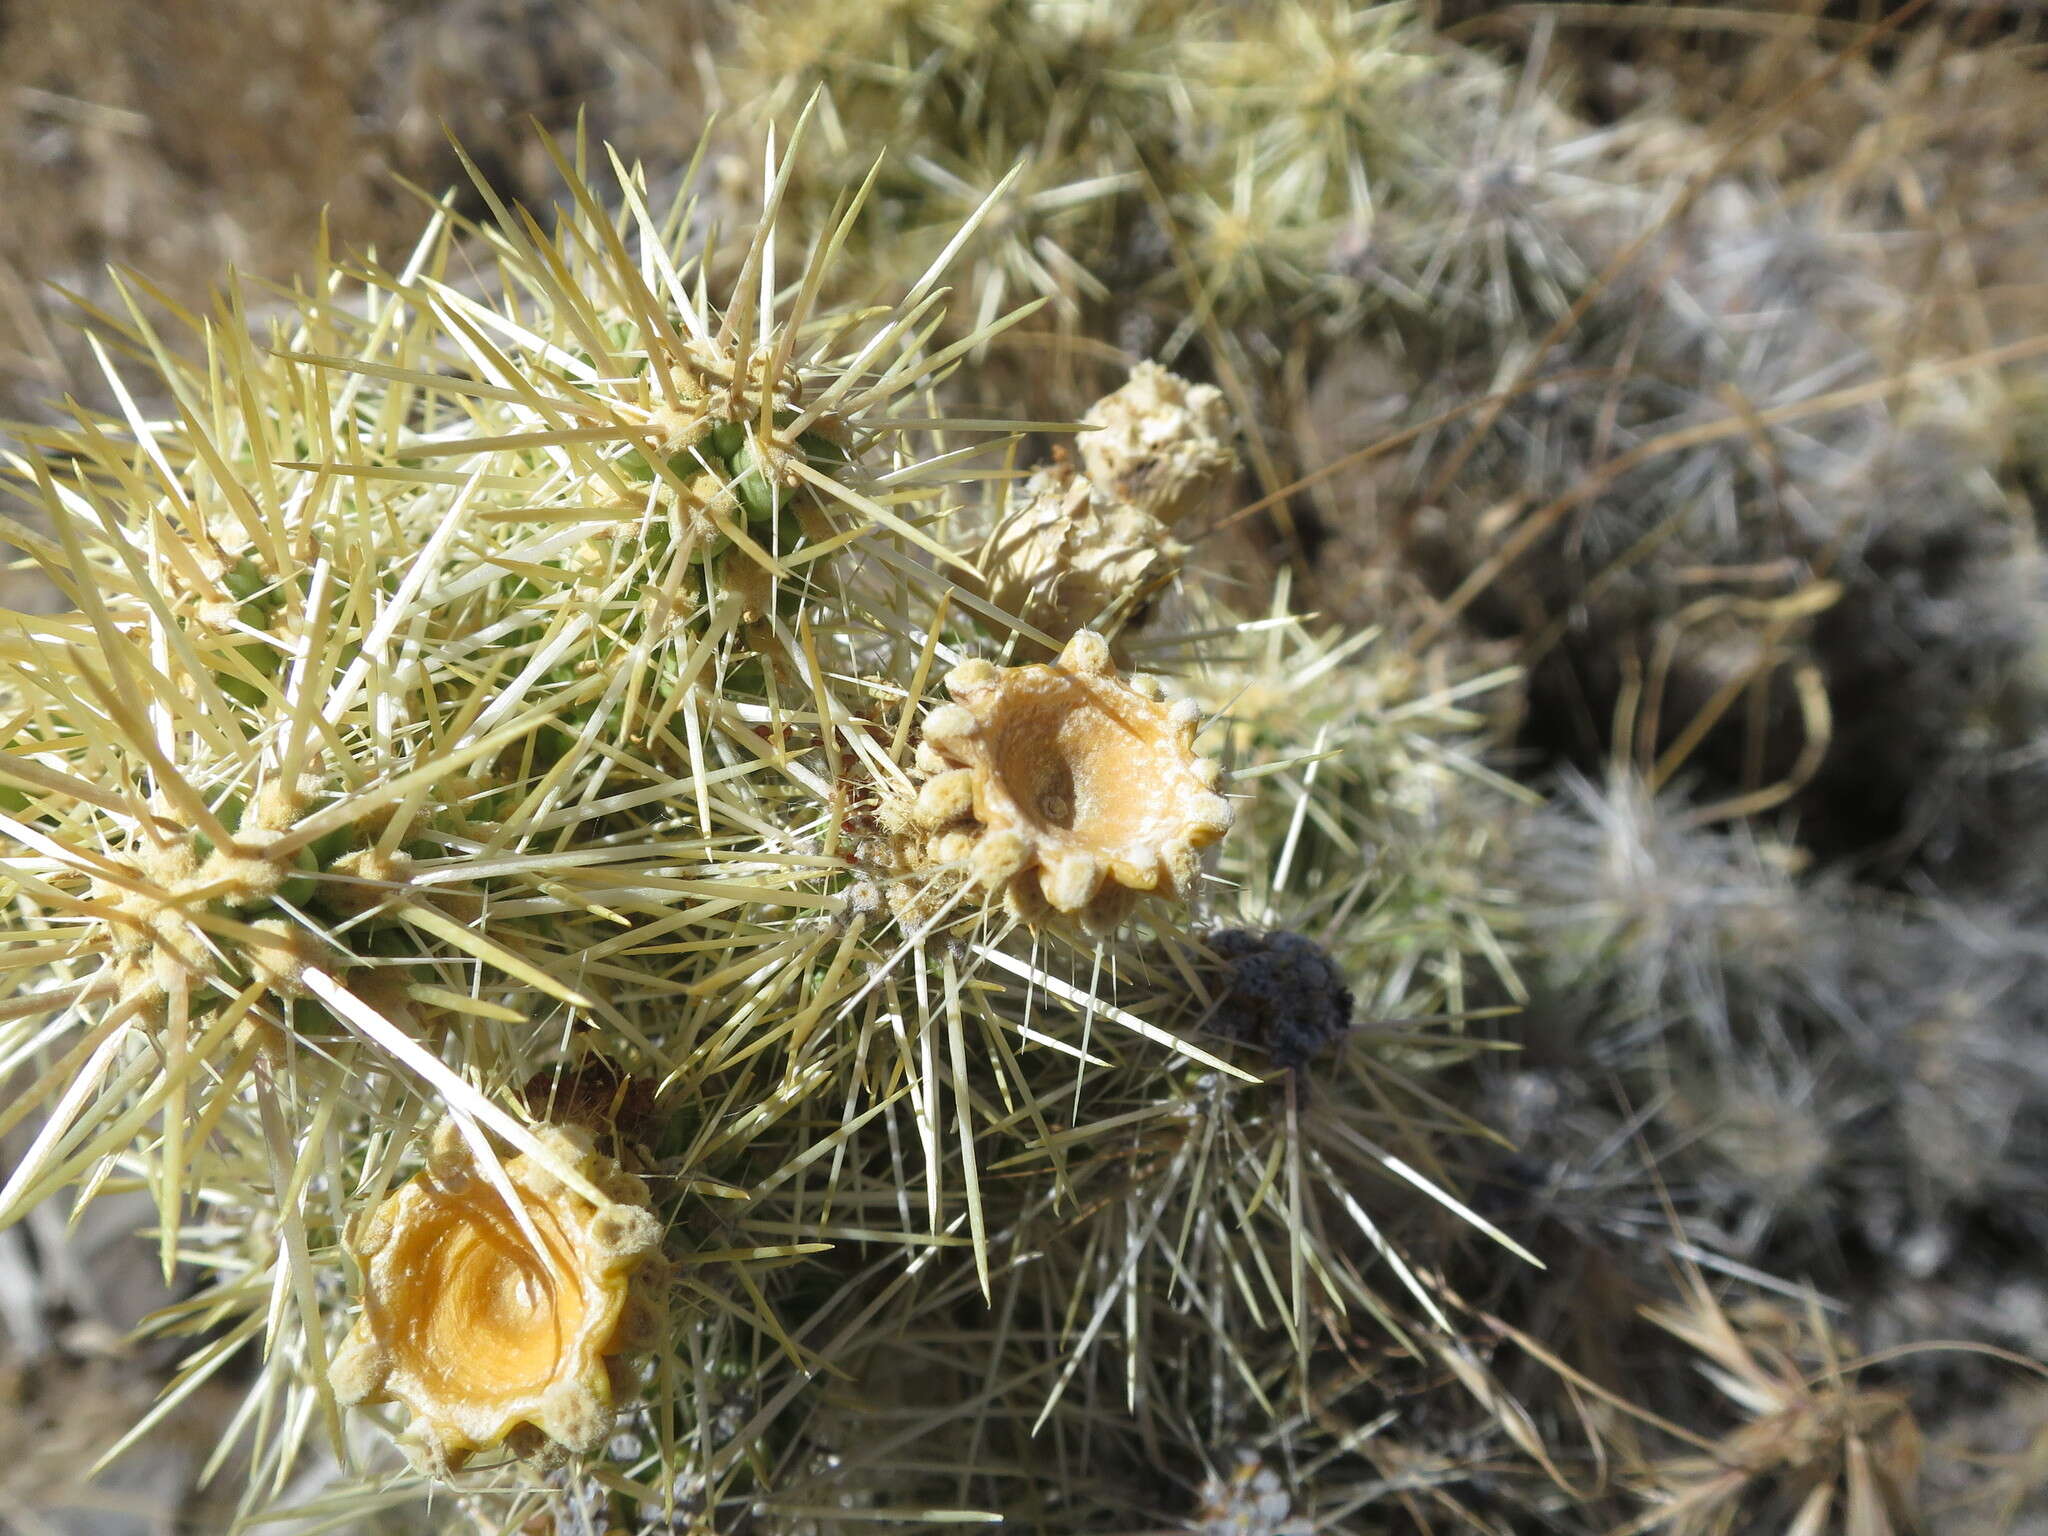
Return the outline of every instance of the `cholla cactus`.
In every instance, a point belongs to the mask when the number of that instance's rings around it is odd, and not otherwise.
[[[879,317],[856,371],[821,371],[819,346],[857,345],[806,308],[781,323],[756,290],[772,287],[772,205],[724,312],[708,309],[663,257],[665,236],[635,192],[621,217],[582,224],[582,288],[549,269],[550,249],[505,233],[499,309],[441,281],[450,224],[441,220],[394,293],[369,290],[360,316],[323,292],[267,358],[239,335],[212,333],[213,366],[184,369],[141,318],[135,336],[162,367],[180,422],[132,420],[129,450],[92,419],[17,466],[60,529],[47,567],[79,604],[78,617],[19,620],[7,683],[25,749],[9,762],[17,886],[45,915],[51,960],[74,977],[18,1010],[82,1039],[65,1101],[7,1191],[12,1209],[92,1164],[161,1112],[166,1248],[174,1239],[184,1121],[230,1101],[264,1056],[331,1035],[346,1072],[356,1045],[448,1091],[431,1065],[442,1036],[468,1040],[485,1079],[524,1080],[526,1021],[551,1006],[596,1007],[572,973],[593,962],[660,989],[660,966],[635,968],[616,931],[653,893],[593,890],[630,867],[685,869],[721,840],[711,790],[778,767],[754,727],[775,722],[805,649],[774,604],[814,589],[817,557],[878,527],[944,554],[890,505],[918,495],[877,408],[915,387],[926,370],[901,349],[910,317]],[[702,839],[609,846],[688,771]],[[750,744],[723,776],[706,763],[735,732]],[[55,1072],[11,1112],[19,1120],[68,1079]],[[844,602],[833,621],[859,625],[860,606]]]
[[[1140,349],[1173,357],[1200,334],[1234,354],[1237,345],[1216,324],[1279,333],[1288,322],[1356,315],[1362,304],[1414,298],[1397,272],[1415,252],[1378,231],[1382,204],[1398,199],[1429,156],[1425,91],[1455,87],[1481,97],[1502,72],[1431,37],[1411,5],[1312,0],[1243,8],[1175,0],[925,0],[853,11],[811,0],[779,0],[742,9],[721,79],[742,112],[782,114],[823,86],[822,137],[830,149],[797,188],[808,219],[820,219],[841,186],[867,170],[873,144],[890,144],[893,158],[878,172],[882,216],[869,236],[923,254],[947,240],[961,210],[997,189],[999,206],[971,252],[977,277],[968,319],[991,318],[1006,296],[1046,298],[1062,336],[1108,321]],[[1384,271],[1367,281],[1358,270],[1367,251]]]
[[[855,254],[859,267],[888,269],[929,259],[952,239],[964,213],[993,198],[993,214],[972,246],[974,281],[963,316],[984,324],[1008,301],[1035,295],[1053,303],[1055,317],[1071,329],[1085,300],[1108,297],[1096,267],[1110,262],[1140,193],[1144,175],[1125,150],[1163,143],[1172,119],[1171,70],[1157,67],[1183,26],[1203,11],[1190,1],[926,0],[856,9],[806,0],[743,8],[723,77],[733,101],[750,114],[785,115],[822,85],[821,152],[796,185],[803,221],[819,221],[845,181],[868,173],[878,144],[893,150],[877,173],[880,214]]]
[[[1637,774],[1616,766],[1602,785],[1568,773],[1555,802],[1526,826],[1517,853],[1535,927],[1543,934],[1552,983],[1562,993],[1612,987],[1623,1010],[1639,1017],[1676,1019],[1719,1042],[1726,1041],[1730,1009],[1838,987],[1847,920],[1837,882],[1821,879],[1802,886],[1799,850],[1748,829],[1702,825],[1681,794],[1655,795]]]
[[[1296,1062],[1207,1020],[1219,977],[1201,934],[1234,923],[1332,928],[1362,900],[1360,848],[1379,839],[1390,892],[1330,959],[1389,1018],[1459,1012],[1489,911],[1445,842],[1487,836],[1493,788],[1454,742],[1475,723],[1389,651],[1372,681],[1302,715],[1285,701],[1300,676],[1346,677],[1359,647],[1318,637],[1277,608],[1251,626],[1195,590],[1117,642],[1167,678],[1127,684],[1101,638],[1081,630],[1059,655],[973,556],[994,509],[956,514],[1003,458],[974,446],[1000,423],[946,419],[934,383],[986,333],[926,353],[941,272],[923,270],[893,305],[839,311],[827,301],[857,206],[792,264],[776,218],[793,162],[770,156],[754,231],[733,250],[688,241],[707,195],[687,179],[666,206],[622,166],[610,209],[573,164],[561,222],[468,229],[444,210],[401,270],[326,275],[257,349],[230,302],[188,366],[139,302],[128,335],[173,405],[42,433],[13,468],[58,535],[38,552],[79,613],[10,619],[5,877],[27,939],[0,1047],[40,1072],[5,1119],[39,1126],[0,1217],[121,1169],[157,1197],[164,1251],[209,1275],[205,1291],[152,1324],[166,1336],[226,1329],[186,1359],[166,1413],[261,1335],[268,1363],[250,1398],[251,1509],[274,1501],[325,1438],[345,1451],[351,1405],[387,1401],[423,1473],[456,1480],[479,1514],[521,1520],[598,1467],[640,1516],[814,1507],[822,1487],[910,1498],[879,1445],[849,1460],[846,1410],[818,1399],[820,1377],[945,1418],[933,1381],[892,1382],[889,1352],[971,1315],[1006,1437],[1052,1434],[1108,1468],[1144,1459],[1132,1372],[1151,1338],[1251,1383],[1272,1412],[1346,1315],[1407,1340],[1449,1322],[1393,1244],[1460,1206],[1395,1080],[1460,1052],[1453,1024]],[[1079,456],[1091,487],[1162,529],[1213,503],[1233,459],[1218,396],[1152,369],[1095,409]],[[1313,1099],[1304,1137],[1287,1106],[1324,1069],[1377,1084],[1387,1112]],[[1185,1262],[1207,1309],[1242,1310],[1239,1334],[1205,1350],[1167,1278]],[[1073,773],[1073,828],[1037,781],[1026,725],[1047,730]],[[876,856],[906,803],[929,821],[915,870]],[[1233,791],[1252,836],[1233,844],[1217,749],[1246,777],[1290,789]],[[461,1359],[464,1308],[491,1313],[492,1361]],[[996,842],[1009,850],[995,879],[947,879]],[[957,1485],[1008,1497],[962,1442]],[[1176,1436],[1241,1414],[1176,1405]],[[673,1277],[663,1307],[633,1297],[630,1275]],[[988,1322],[991,1302],[1037,1319],[1024,1333]],[[458,284],[457,237],[489,275]]]
[[[18,748],[7,764],[8,881],[39,963],[16,971],[6,1051],[47,1064],[5,1120],[43,1119],[0,1199],[6,1217],[125,1157],[157,1194],[167,1266],[194,1195],[224,1184],[282,1202],[277,1243],[318,1377],[320,1249],[300,1203],[314,1187],[330,1202],[391,1177],[346,1147],[357,1114],[392,1115],[389,1075],[577,1187],[587,1184],[502,1102],[585,1023],[605,1054],[658,1077],[672,1073],[707,1013],[667,936],[685,922],[731,937],[726,962],[765,934],[730,918],[738,903],[810,913],[839,903],[816,882],[844,860],[803,847],[846,808],[790,743],[824,678],[818,658],[918,603],[930,572],[902,554],[856,563],[824,559],[870,532],[957,563],[919,524],[924,478],[887,414],[929,375],[913,334],[937,273],[906,294],[906,309],[841,320],[814,313],[815,280],[777,313],[773,204],[741,252],[696,251],[701,276],[729,267],[734,299],[714,309],[668,254],[693,205],[687,186],[664,223],[631,180],[618,214],[602,214],[577,176],[578,214],[555,238],[494,233],[501,279],[480,297],[443,281],[454,224],[441,217],[406,270],[348,295],[335,275],[261,354],[227,313],[205,368],[183,366],[138,308],[134,336],[177,408],[172,422],[81,420],[14,466],[59,532],[44,565],[80,606],[75,617],[16,617],[4,683]],[[763,818],[793,792],[811,809],[784,833]],[[660,1045],[634,1016],[664,999],[672,1032]]]
[[[17,535],[73,610],[0,619],[0,882],[11,918],[0,988],[0,1304],[14,1321],[23,1219],[116,1192],[148,1205],[177,1296],[147,1324],[173,1374],[116,1450],[209,1400],[233,1418],[207,1468],[255,1522],[351,1523],[394,1505],[492,1533],[818,1532],[996,1521],[1045,1532],[1523,1527],[1568,1531],[1904,1525],[1912,1509],[1912,1414],[1809,1313],[1722,1310],[1690,1268],[1682,1302],[1634,1323],[1673,1255],[1746,1285],[1813,1273],[1886,1351],[1956,1293],[2004,1343],[2038,1348],[2028,1291],[1957,1269],[1973,1231],[2036,1242],[2038,947],[1966,891],[1934,907],[1813,862],[1816,848],[1917,857],[1946,876],[2027,868],[2041,648],[2018,499],[2041,485],[2026,381],[1968,390],[1902,360],[1909,437],[1876,391],[1924,312],[2005,315],[2036,287],[1994,241],[1970,245],[2003,290],[1913,305],[1889,249],[1834,224],[1890,218],[1891,180],[1800,204],[1729,182],[1688,200],[1642,271],[1595,294],[1596,273],[1663,216],[1644,167],[1712,162],[1701,135],[1581,124],[1553,104],[1545,29],[1518,74],[1427,31],[1424,7],[1336,0],[897,0],[873,8],[778,0],[729,11],[716,78],[792,137],[716,138],[673,180],[566,149],[559,214],[533,218],[479,181],[396,266],[320,259],[304,293],[191,315],[136,284],[101,331],[112,410],[21,434],[7,479],[47,533]],[[1534,799],[1489,767],[1487,696],[1511,680],[1455,637],[1457,615],[1542,658],[1526,738],[1594,758],[1612,695],[1629,768]],[[695,32],[651,3],[609,0],[612,37],[673,63]],[[1315,497],[1297,569],[1223,550]],[[1585,368],[1538,377],[1529,335],[1566,321]],[[1859,846],[1853,779],[1895,817],[1893,848]],[[1741,436],[1688,406],[1727,387],[1758,407]],[[1354,478],[1290,484],[1323,450],[1360,450]],[[1680,789],[1740,770],[1743,799],[1700,808]],[[1417,623],[1410,555],[1450,600]],[[1350,632],[1290,612],[1303,578]],[[1748,812],[1782,793],[1807,809],[1767,830]],[[1814,391],[1872,379],[1819,416]]]

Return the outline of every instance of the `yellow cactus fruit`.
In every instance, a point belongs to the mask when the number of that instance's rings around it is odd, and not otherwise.
[[[984,890],[1002,893],[1011,910],[1032,921],[1055,911],[1097,929],[1115,924],[1144,892],[1188,899],[1198,874],[1198,850],[1219,839],[1233,822],[1231,806],[1216,790],[1220,767],[1192,750],[1199,712],[1190,700],[1167,704],[1156,681],[1117,677],[1104,639],[1085,630],[1069,641],[1055,664],[1000,668],[984,661],[964,662],[945,679],[953,700],[927,716],[919,764],[927,777],[898,821],[922,839],[920,864],[959,863]]]
[[[443,1476],[478,1452],[505,1445],[516,1453],[592,1450],[602,1443],[613,1418],[611,1368],[640,1320],[634,1281],[658,1246],[661,1225],[648,1207],[646,1186],[598,1154],[582,1131],[550,1127],[540,1133],[552,1167],[572,1170],[607,1198],[593,1203],[530,1154],[503,1163],[504,1181],[518,1197],[525,1227],[451,1122],[435,1132],[426,1170],[388,1197],[358,1230],[350,1249],[364,1270],[363,1311],[331,1366],[337,1398],[346,1405],[396,1401],[412,1416],[401,1443],[417,1466]]]

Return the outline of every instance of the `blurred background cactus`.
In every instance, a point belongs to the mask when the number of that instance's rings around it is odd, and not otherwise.
[[[1064,1531],[2025,1532],[2043,1523],[2044,953],[2037,933],[2048,370],[2039,22],[2022,8],[1037,1],[549,0],[77,8],[25,0],[0,12],[0,190],[38,215],[0,229],[0,449],[14,558],[0,620],[0,1450],[0,1522],[38,1531],[811,1532],[985,1526]]]

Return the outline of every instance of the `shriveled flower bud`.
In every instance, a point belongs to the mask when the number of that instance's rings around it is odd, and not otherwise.
[[[1222,494],[1237,460],[1228,440],[1232,428],[1220,392],[1212,386],[1190,384],[1157,364],[1140,363],[1125,386],[1096,402],[1083,419],[1091,429],[1079,435],[1080,470],[1063,458],[1038,471],[988,540],[981,561],[990,600],[1063,642],[1085,627],[1110,634],[1178,575],[1188,547],[1175,536],[1175,527]]]

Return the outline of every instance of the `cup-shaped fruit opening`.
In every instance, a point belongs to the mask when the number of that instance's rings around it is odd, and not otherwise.
[[[1026,823],[1039,831],[1111,854],[1144,844],[1173,814],[1182,789],[1176,762],[1160,749],[1168,744],[1163,722],[1142,718],[1158,708],[1136,698],[1108,700],[1082,680],[1053,672],[1032,688],[1005,690],[984,729],[992,778]]]
[[[387,1335],[403,1366],[428,1393],[481,1407],[538,1396],[572,1360],[589,1317],[589,1304],[577,1271],[573,1241],[545,1201],[527,1200],[524,1212],[546,1250],[537,1253],[497,1190],[479,1179],[461,1193],[436,1196],[400,1237],[407,1251],[393,1255],[395,1270],[407,1276],[405,1288],[381,1299],[389,1324]]]

